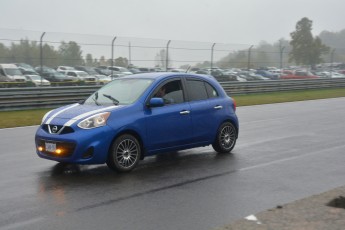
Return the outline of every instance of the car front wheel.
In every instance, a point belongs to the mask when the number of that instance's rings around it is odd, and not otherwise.
[[[216,151],[220,153],[229,153],[234,147],[236,143],[237,135],[237,131],[233,124],[229,122],[225,122],[218,129],[216,138],[212,146],[214,149]]]
[[[106,162],[109,168],[116,171],[121,172],[128,172],[135,168],[135,167],[138,163],[140,159],[141,153],[141,147],[138,140],[133,136],[128,134],[126,134],[119,137],[113,142],[108,158],[107,162]]]

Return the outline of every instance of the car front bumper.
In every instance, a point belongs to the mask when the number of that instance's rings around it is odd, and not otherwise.
[[[41,125],[38,129],[35,136],[36,152],[39,157],[60,162],[83,164],[101,164],[106,162],[108,154],[114,135],[114,130],[107,126],[91,129],[82,129],[75,127],[71,133],[61,134],[52,134],[48,132]]]

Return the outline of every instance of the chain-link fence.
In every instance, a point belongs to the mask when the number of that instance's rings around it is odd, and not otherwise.
[[[5,29],[0,29],[0,63],[25,63],[35,66],[42,64],[53,68],[62,65],[87,65],[91,66],[106,65],[110,65],[112,60],[122,65],[131,65],[139,67],[182,68],[189,66],[233,68],[257,68],[261,66],[274,66],[279,67],[289,65],[288,58],[289,47],[287,42],[274,44],[262,44],[258,45],[252,44],[239,44],[211,42],[165,40],[159,39],[112,36],[92,35],[34,31]]]
[[[254,69],[266,67],[286,68],[294,64],[289,62],[289,53],[291,48],[288,40],[281,40],[271,44],[264,42],[257,44],[232,44],[230,40],[229,43],[209,42],[195,41],[182,41],[147,38],[125,37],[115,35],[111,36],[35,31],[7,29],[0,29],[0,64],[7,63],[24,63],[35,67],[46,66],[52,68],[56,68],[59,66],[88,66],[92,67],[107,66],[137,67],[158,68],[164,71],[171,68],[185,70],[189,68],[210,68],[217,67],[225,69],[233,68],[250,69]],[[345,58],[345,48],[332,48],[330,53],[323,57],[326,63],[342,63]],[[328,64],[328,68],[333,66]]]

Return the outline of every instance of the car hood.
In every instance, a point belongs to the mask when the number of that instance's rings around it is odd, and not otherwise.
[[[110,112],[114,110],[116,110],[124,106],[119,105],[105,106],[88,105],[85,105],[77,103],[70,105],[61,107],[57,109],[51,111],[46,114],[42,120],[42,124],[53,124],[66,126],[70,126],[76,122],[80,120],[82,120],[93,115],[104,112]]]

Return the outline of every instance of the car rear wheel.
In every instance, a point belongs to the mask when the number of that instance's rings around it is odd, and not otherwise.
[[[126,172],[130,171],[135,168],[135,167],[138,163],[140,159],[141,153],[141,147],[138,140],[133,136],[128,134],[126,134],[117,138],[113,143],[110,152],[108,156],[107,164],[110,169],[120,172]]]
[[[215,151],[219,152],[220,153],[229,153],[234,147],[236,143],[237,135],[237,131],[233,124],[229,122],[225,122],[219,127],[216,138],[215,142],[212,145]]]

